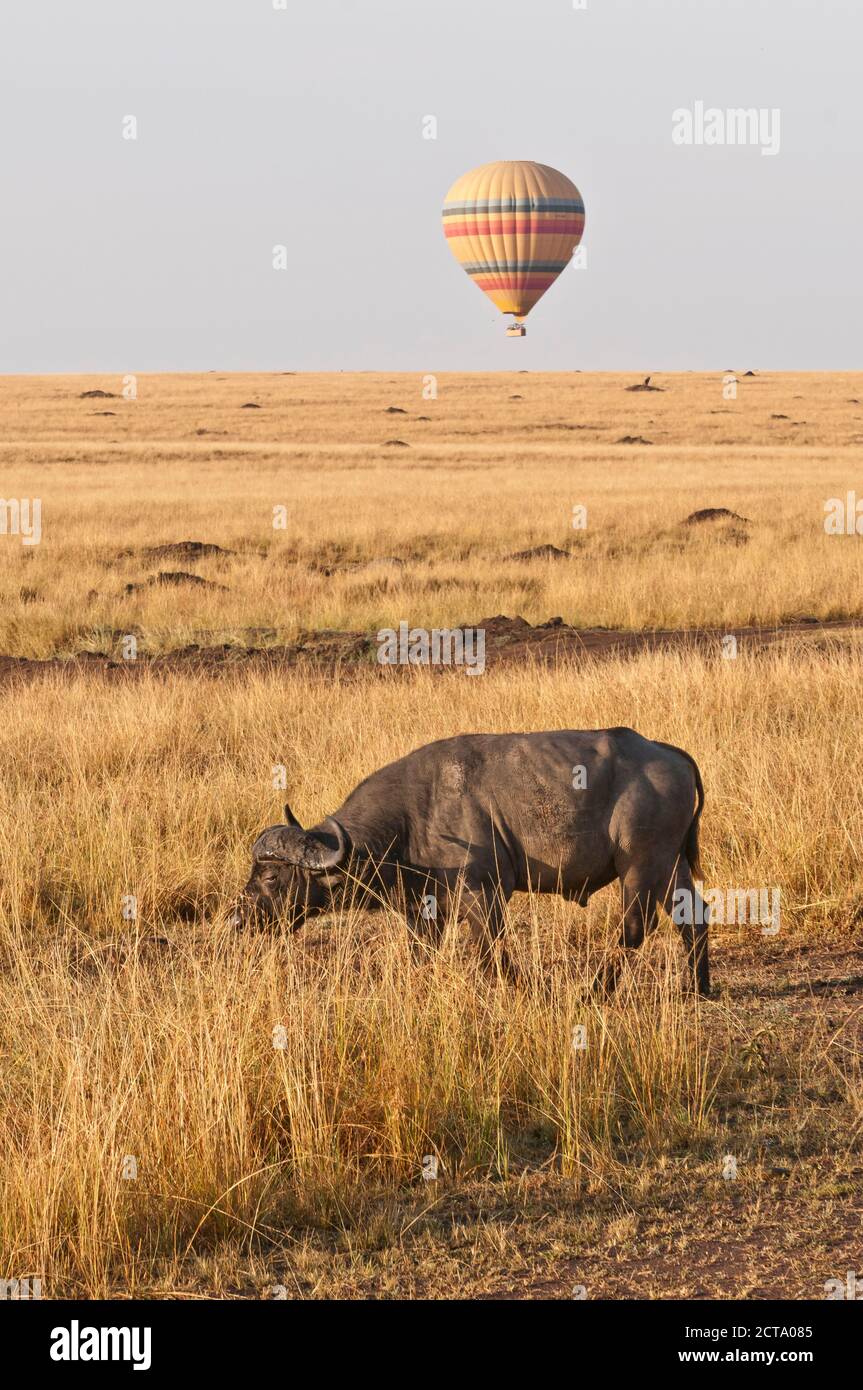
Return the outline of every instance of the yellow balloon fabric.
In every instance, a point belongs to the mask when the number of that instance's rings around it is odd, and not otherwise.
[[[565,175],[543,164],[523,161],[501,161],[477,167],[457,180],[447,194],[442,213],[444,232],[452,252],[465,271],[502,312],[524,318],[566,266],[582,237],[585,217],[583,200],[576,186]]]

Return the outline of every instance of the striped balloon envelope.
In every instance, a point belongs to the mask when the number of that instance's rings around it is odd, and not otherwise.
[[[481,166],[458,178],[446,196],[442,215],[445,235],[454,256],[474,282],[503,313],[514,315],[516,326],[507,332],[523,337],[522,321],[565,267],[582,238],[585,216],[583,200],[576,186],[566,176],[546,165],[523,161],[501,161]]]

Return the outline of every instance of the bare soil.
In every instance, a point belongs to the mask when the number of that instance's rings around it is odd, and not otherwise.
[[[515,663],[559,664],[587,657],[600,659],[632,656],[659,650],[714,652],[722,658],[724,640],[733,636],[739,645],[762,651],[781,641],[800,639],[841,647],[850,645],[856,633],[863,630],[863,619],[843,619],[825,622],[806,617],[773,626],[634,631],[619,629],[571,627],[557,616],[535,626],[520,617],[499,615],[459,625],[485,630],[485,666]],[[112,676],[133,677],[141,672],[192,671],[197,675],[219,676],[235,674],[238,667],[270,670],[285,667],[307,666],[322,674],[349,669],[371,669],[388,678],[412,669],[376,663],[377,643],[372,633],[320,630],[301,633],[295,643],[279,646],[223,644],[217,646],[194,644],[154,657],[141,651],[135,660],[122,660],[118,646],[125,633],[117,632],[118,654],[82,652],[73,657],[40,660],[0,654],[0,684],[13,680],[32,680],[46,674],[79,674],[84,671]],[[147,582],[179,582],[179,576],[160,575]],[[456,666],[431,667],[432,672],[452,674]]]

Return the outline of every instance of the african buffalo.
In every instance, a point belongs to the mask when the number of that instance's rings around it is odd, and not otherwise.
[[[655,925],[658,903],[670,912],[673,892],[687,889],[697,901],[692,874],[697,871],[698,829],[705,793],[693,757],[674,746],[646,739],[627,727],[606,730],[463,735],[425,745],[365,778],[333,815],[306,831],[285,806],[285,823],[266,829],[254,843],[252,872],[230,921],[238,928],[250,920],[281,921],[297,929],[309,914],[329,910],[347,897],[368,907],[395,901],[405,910],[414,943],[438,940],[451,908],[467,919],[485,965],[492,964],[496,948],[504,972],[513,970],[501,939],[504,905],[515,890],[559,894],[580,904],[616,878],[621,881],[623,916],[621,945],[635,949]],[[695,910],[681,931],[687,951],[692,984],[703,994],[709,993],[707,912]],[[610,964],[602,981],[612,989],[617,966]]]

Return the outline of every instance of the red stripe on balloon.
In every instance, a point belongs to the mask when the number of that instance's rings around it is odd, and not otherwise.
[[[558,272],[553,274],[528,272],[516,275],[494,275],[480,274],[471,276],[473,283],[483,289],[510,290],[521,290],[529,288],[549,287],[557,277]]]
[[[584,217],[565,220],[557,219],[512,220],[508,221],[486,219],[445,224],[444,229],[447,238],[469,235],[479,236],[488,233],[509,233],[526,232],[542,234],[559,233],[579,234],[583,232]]]

